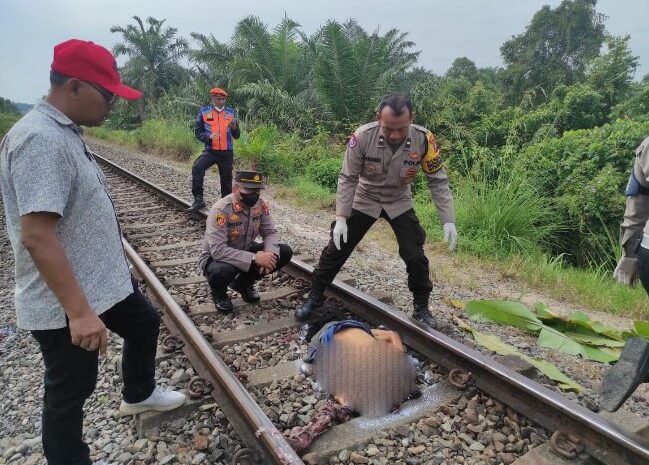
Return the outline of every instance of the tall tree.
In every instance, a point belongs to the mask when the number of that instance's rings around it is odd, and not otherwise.
[[[605,18],[595,10],[597,0],[565,0],[555,9],[544,5],[534,16],[524,33],[513,37],[502,45],[500,50],[507,68],[502,77],[511,103],[517,104],[526,92],[532,92],[537,102],[546,99],[557,85],[564,84],[568,85],[583,80],[587,64],[598,55],[605,36],[604,22]]]
[[[381,36],[378,31],[368,35],[353,19],[343,24],[331,20],[308,40],[315,61],[314,74],[315,85],[320,99],[331,112],[341,126],[357,124],[372,116],[376,103],[381,95],[391,90],[400,77],[415,63],[419,53],[411,50],[415,44],[406,39],[407,34],[393,28]]]
[[[478,79],[478,71],[476,66],[473,61],[466,57],[460,57],[455,59],[451,65],[451,67],[447,70],[446,77],[453,78],[463,78],[467,80],[473,85]]]
[[[128,59],[124,66],[123,73],[126,81],[143,91],[145,99],[154,102],[167,90],[176,85],[180,84],[187,76],[187,72],[180,64],[180,60],[188,49],[187,41],[183,38],[176,37],[178,29],[164,26],[166,20],[159,20],[149,16],[146,20],[147,27],[139,16],[132,16],[136,24],[130,24],[124,27],[120,26],[114,26],[110,28],[110,32],[122,34],[122,41],[113,46],[113,51],[116,56],[126,55]]]
[[[622,37],[616,37],[610,36],[606,38],[606,52],[593,60],[589,67],[587,78],[589,84],[600,92],[604,96],[607,109],[611,109],[615,105],[623,101],[629,94],[634,75],[638,65],[638,57],[633,56],[628,43],[630,39],[629,35]]]

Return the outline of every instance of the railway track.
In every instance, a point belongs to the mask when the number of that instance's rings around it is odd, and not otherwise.
[[[253,307],[235,299],[235,313],[231,316],[216,314],[209,295],[209,287],[196,266],[206,211],[190,217],[183,210],[189,205],[172,194],[95,154],[104,167],[124,237],[125,250],[135,272],[145,282],[147,294],[163,312],[162,359],[181,349],[193,366],[185,371],[198,377],[186,379],[188,390],[197,398],[208,395],[213,397],[246,446],[231,458],[233,463],[304,463],[283,438],[281,431],[306,423],[323,401],[308,378],[300,374],[299,364],[306,347],[300,340],[299,325],[292,317],[292,309],[301,302],[312,271],[312,265],[295,257],[283,271],[261,281],[258,286],[263,296],[261,303]],[[649,464],[649,444],[644,440],[486,356],[418,323],[390,306],[388,296],[365,294],[354,287],[352,278],[341,275],[329,289],[328,296],[359,318],[376,326],[383,325],[398,332],[404,343],[421,362],[420,387],[423,396],[409,402],[403,413],[389,416],[380,425],[357,418],[336,427],[315,441],[303,461],[308,462],[345,461],[338,451],[349,449],[357,442],[363,443],[387,428],[397,429],[410,421],[430,420],[430,432],[461,434],[464,441],[441,441],[441,445],[457,453],[446,462],[437,461],[415,447],[408,450],[418,461],[406,461],[407,457],[389,456],[391,436],[383,440],[386,449],[372,455],[374,463],[391,463],[396,460],[408,463],[476,463],[510,463],[538,443],[530,439],[530,431],[550,442],[552,447],[567,458],[584,453],[605,465]],[[489,426],[501,426],[509,435],[505,450],[498,451],[493,438],[482,437],[477,425],[485,423]],[[476,460],[467,462],[456,459],[464,448],[476,453]],[[460,415],[463,420],[439,425],[437,420]],[[271,396],[268,386],[282,386],[281,396]],[[500,455],[481,454],[486,447],[494,447]],[[268,350],[269,340],[276,346]],[[466,419],[475,413],[478,419]]]

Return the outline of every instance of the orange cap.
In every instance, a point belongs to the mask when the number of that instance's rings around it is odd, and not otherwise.
[[[222,96],[227,97],[228,95],[228,93],[224,90],[220,88],[216,87],[210,90],[210,95],[215,96]]]

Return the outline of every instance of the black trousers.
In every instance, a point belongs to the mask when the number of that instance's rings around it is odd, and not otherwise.
[[[32,331],[32,334],[39,344],[45,366],[42,420],[42,437],[44,453],[49,465],[90,465],[89,448],[83,440],[83,407],[86,400],[95,390],[98,372],[98,351],[88,351],[72,344],[69,327],[59,329]],[[133,403],[142,401],[149,397],[155,388],[155,357],[160,321],[157,311],[139,290],[134,281],[134,292],[99,316],[108,329],[116,333],[124,339],[122,362],[123,382],[122,396],[126,402]]]
[[[215,164],[218,166],[220,181],[222,198],[229,195],[232,191],[233,151],[229,150],[223,151],[217,151],[208,149],[204,149],[202,153],[194,162],[192,168],[192,193],[194,197],[203,196],[203,189],[205,173],[209,168]]]
[[[207,278],[211,288],[215,291],[223,293],[227,291],[227,286],[234,281],[237,277],[245,282],[253,282],[262,277],[259,272],[259,268],[255,265],[251,266],[248,272],[243,272],[238,268],[228,263],[213,260],[210,258],[204,270],[204,274]],[[280,269],[291,260],[293,253],[292,249],[286,244],[279,244],[279,256],[275,272]],[[248,251],[255,253],[263,250],[263,244],[254,243]]]
[[[432,289],[432,283],[429,277],[429,263],[424,253],[423,246],[426,237],[413,208],[396,217],[391,220],[383,210],[380,216],[387,220],[394,232],[399,246],[399,254],[405,263],[408,276],[408,287],[414,295],[428,295]],[[351,216],[347,219],[348,233],[348,242],[343,242],[341,237],[341,250],[337,249],[333,241],[333,229],[336,223],[332,221],[329,243],[323,250],[313,274],[313,285],[324,289],[331,283],[353,251],[356,246],[374,223],[376,219],[357,210],[352,210]]]

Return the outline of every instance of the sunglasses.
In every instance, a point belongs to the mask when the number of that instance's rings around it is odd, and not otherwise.
[[[106,102],[109,106],[112,106],[115,101],[117,96],[113,93],[96,84],[86,81],[82,81],[92,87],[96,90],[102,95]]]

